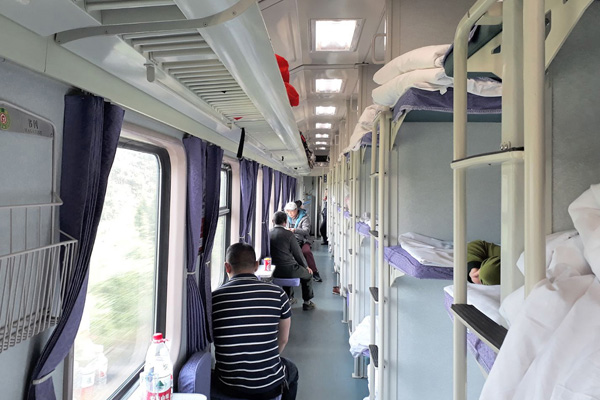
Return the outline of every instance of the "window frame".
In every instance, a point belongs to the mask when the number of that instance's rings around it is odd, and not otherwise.
[[[158,205],[156,251],[156,271],[154,285],[155,289],[153,326],[154,332],[167,332],[167,314],[169,263],[171,217],[172,169],[170,153],[167,149],[159,145],[128,137],[126,124],[124,124],[117,148],[152,154],[157,157],[159,172]],[[108,397],[107,400],[120,400],[129,398],[139,384],[139,373],[145,368],[143,363],[133,370],[128,380],[121,383],[112,396]],[[74,359],[74,343],[64,361],[63,392],[63,400],[69,400],[73,399]],[[129,131],[135,136],[136,132]],[[148,344],[152,338],[149,336]]]
[[[231,229],[232,211],[231,207],[232,193],[232,168],[230,164],[223,163],[221,166],[221,172],[225,172],[227,177],[226,198],[226,205],[223,207],[219,207],[219,211],[218,220],[225,215],[225,231],[224,235],[225,239],[225,250],[229,247],[231,240]],[[223,278],[220,282],[221,285],[227,281],[227,276],[224,272],[224,265],[219,266],[223,273]],[[222,257],[225,258],[225,253]],[[211,259],[213,254],[211,252]],[[213,250],[214,252],[214,245]]]

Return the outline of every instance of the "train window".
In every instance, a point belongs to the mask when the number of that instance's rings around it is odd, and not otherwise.
[[[229,244],[230,233],[229,228],[231,224],[231,169],[228,165],[224,165],[221,171],[220,204],[219,216],[217,228],[215,235],[213,248],[211,258],[211,286],[213,290],[219,287],[225,280],[225,271],[224,267],[225,255],[226,250]]]
[[[158,270],[165,255],[158,250],[166,235],[162,226],[166,225],[165,209],[168,198],[162,190],[168,179],[168,159],[159,148],[128,142],[119,146],[110,175],[104,206],[91,259],[87,297],[81,324],[74,345],[73,380],[73,399],[78,400],[96,400],[119,397],[135,383],[140,370],[143,366],[147,349],[153,332],[164,329],[166,287],[163,283],[166,271]]]

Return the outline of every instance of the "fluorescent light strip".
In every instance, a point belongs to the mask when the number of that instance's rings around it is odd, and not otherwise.
[[[340,93],[343,81],[342,79],[316,79],[315,83],[316,93]]]
[[[335,115],[336,111],[336,107],[334,106],[317,106],[315,110],[316,115]]]
[[[315,51],[351,51],[355,32],[358,26],[358,20],[315,20]]]

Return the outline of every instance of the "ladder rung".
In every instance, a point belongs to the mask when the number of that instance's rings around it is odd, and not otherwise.
[[[378,172],[373,172],[375,173],[371,173],[370,176],[372,178],[376,178],[380,175],[379,174]]]
[[[372,297],[377,304],[379,301],[379,292],[377,287],[369,287],[369,290],[372,296]]]
[[[373,344],[370,344],[369,347],[370,357],[376,369],[377,367],[378,369],[378,349],[377,345]]]
[[[453,161],[451,164],[452,169],[463,169],[472,167],[499,164],[510,161],[522,161],[524,158],[524,147],[514,147],[507,150],[480,154]]]
[[[483,341],[498,352],[503,342],[508,331],[502,326],[492,320],[475,307],[473,305],[465,304],[453,304],[451,308],[455,316],[475,334]]]
[[[369,230],[369,232],[371,235],[372,236],[376,238],[378,238],[378,231],[374,230]]]

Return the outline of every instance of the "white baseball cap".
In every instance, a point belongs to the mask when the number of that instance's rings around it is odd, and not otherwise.
[[[286,204],[284,208],[285,211],[292,211],[297,209],[297,204],[294,202],[290,202]]]

